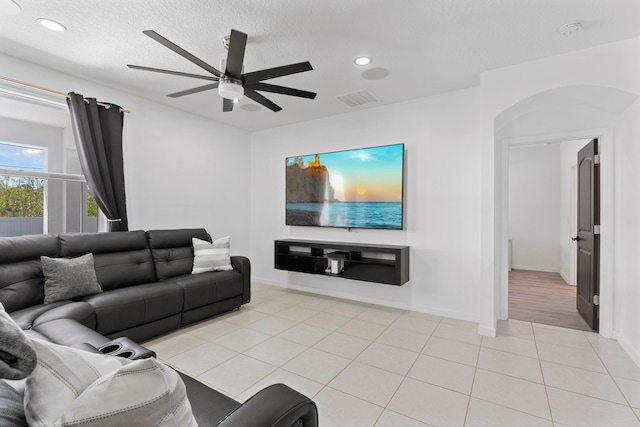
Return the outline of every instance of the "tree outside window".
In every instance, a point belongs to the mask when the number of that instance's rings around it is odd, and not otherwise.
[[[97,231],[97,223],[98,209],[97,204],[81,175],[46,173],[47,149],[0,142],[0,237],[55,232]],[[61,228],[51,226],[51,218],[61,218],[52,222],[61,225]],[[52,192],[51,185],[55,185],[56,190]],[[62,187],[66,188],[66,193],[61,192]]]
[[[44,179],[20,177],[5,175],[0,175],[0,217],[43,217],[44,213]]]

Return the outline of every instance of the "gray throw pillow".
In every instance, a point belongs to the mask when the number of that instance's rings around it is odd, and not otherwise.
[[[95,272],[93,255],[91,253],[79,257],[67,259],[63,258],[50,258],[45,256],[41,256],[41,263],[45,281],[44,286],[44,303],[46,304],[54,302],[97,293],[102,292]]]
[[[3,380],[0,380],[0,425],[4,427],[27,427],[27,423],[25,417],[25,413],[23,403],[23,397],[11,386]]]

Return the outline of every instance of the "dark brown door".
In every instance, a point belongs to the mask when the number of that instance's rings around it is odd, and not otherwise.
[[[579,151],[577,160],[578,180],[578,206],[577,221],[578,225],[577,234],[573,239],[577,244],[577,310],[591,328],[597,331],[599,324],[598,310],[599,298],[599,287],[600,213],[599,204],[600,200],[598,140],[594,139]]]

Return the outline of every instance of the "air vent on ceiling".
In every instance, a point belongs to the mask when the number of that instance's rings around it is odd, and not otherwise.
[[[350,107],[355,107],[361,105],[378,102],[377,98],[367,90],[364,90],[356,92],[347,94],[336,97],[345,104]]]

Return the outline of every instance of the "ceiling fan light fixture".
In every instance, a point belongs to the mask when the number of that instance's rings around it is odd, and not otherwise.
[[[372,61],[372,59],[368,57],[364,56],[362,56],[354,59],[354,62],[356,65],[363,66],[369,65]]]
[[[232,100],[241,100],[244,96],[244,89],[242,85],[233,81],[221,79],[218,88],[218,92],[221,97]]]

